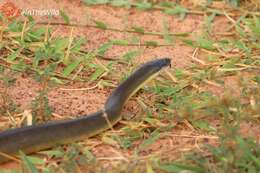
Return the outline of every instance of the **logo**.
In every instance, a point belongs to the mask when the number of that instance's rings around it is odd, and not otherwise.
[[[21,12],[22,11],[11,2],[9,1],[4,2],[0,1],[0,13],[5,17],[9,19],[12,19],[17,17],[20,16]]]

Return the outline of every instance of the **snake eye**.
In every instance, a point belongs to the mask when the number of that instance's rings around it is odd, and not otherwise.
[[[166,67],[167,66],[171,67],[171,59],[169,58],[163,58],[158,60],[161,62],[161,67]]]

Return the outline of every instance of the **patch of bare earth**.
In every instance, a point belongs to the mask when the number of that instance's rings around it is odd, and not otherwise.
[[[133,9],[115,8],[107,6],[86,6],[78,0],[72,1],[57,1],[47,0],[43,1],[35,0],[17,0],[12,2],[17,5],[20,9],[53,9],[62,10],[69,16],[72,23],[91,24],[96,20],[104,22],[110,27],[122,29],[129,28],[133,26],[142,26],[147,31],[163,31],[163,20],[169,25],[170,32],[183,32],[196,33],[201,31],[203,19],[203,16],[195,15],[189,15],[182,21],[176,16],[166,15],[159,11],[144,11]],[[82,115],[94,112],[100,109],[111,92],[105,89],[76,90],[64,90],[64,88],[70,89],[74,88],[89,88],[93,85],[89,83],[78,83],[74,82],[63,86],[52,88],[48,94],[50,106],[54,108],[54,113],[60,116],[58,118]],[[188,124],[177,126],[172,133],[156,142],[142,153],[144,156],[159,151],[165,153],[157,153],[162,155],[166,154],[178,157],[185,151],[190,151],[194,149],[200,150],[199,144],[207,142],[210,143],[217,143],[216,137],[212,136],[205,136],[196,131]],[[174,46],[151,47],[137,46],[115,46],[104,55],[107,57],[118,59],[127,51],[137,49],[142,50],[142,54],[135,59],[135,63],[139,64],[155,58],[164,57],[172,58],[172,67],[185,68],[192,62],[191,56],[194,51],[193,48],[184,45],[177,40]],[[127,39],[131,40],[134,37],[138,37],[142,42],[154,40],[164,44],[164,39],[158,36],[140,35],[132,33],[116,32],[88,27],[86,28],[82,27],[73,29],[73,37],[82,36],[89,40],[85,46],[86,50],[94,49],[111,39]],[[36,97],[41,86],[31,76],[25,75],[17,75],[15,84],[8,88],[8,94],[21,111],[31,109],[31,101]],[[94,138],[92,151],[98,159],[108,161],[112,158],[120,158],[127,162],[132,153],[131,149],[127,150],[123,150],[116,146],[107,145],[102,143],[99,138]],[[54,36],[69,36],[71,31],[71,27],[61,26],[55,26]],[[138,108],[137,104],[130,100],[126,106],[125,112],[130,112],[135,113]],[[9,163],[1,166],[1,168],[7,168],[19,166],[13,163]],[[210,90],[214,90],[216,94],[220,93],[219,88],[209,85]],[[36,16],[37,21],[47,21],[47,17]],[[54,17],[53,22],[62,21],[62,17]],[[229,80],[226,82],[233,86],[233,79]],[[0,89],[5,87],[0,83]]]

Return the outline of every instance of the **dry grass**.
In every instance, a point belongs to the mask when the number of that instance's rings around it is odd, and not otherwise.
[[[89,23],[72,22],[73,15],[63,14],[64,21],[47,22],[37,18],[29,21],[24,18],[17,22],[12,19],[8,20],[2,14],[2,22],[0,28],[0,85],[1,89],[0,108],[0,126],[1,130],[40,122],[70,118],[97,110],[101,107],[109,93],[141,63],[157,56],[170,56],[172,60],[172,67],[142,89],[126,106],[123,112],[123,119],[113,129],[81,142],[58,147],[30,156],[21,155],[21,161],[14,158],[14,162],[1,166],[11,171],[24,172],[152,172],[259,172],[259,148],[260,128],[259,124],[260,82],[259,32],[260,28],[259,4],[252,0],[245,4],[235,8],[221,1],[215,1],[209,6],[203,8],[194,1],[186,1],[180,4],[162,4],[158,2],[134,3],[130,12],[122,7],[118,8],[111,7],[111,3],[99,6],[85,6],[81,2],[79,8],[82,10],[87,9],[95,15],[89,17]],[[85,33],[88,37],[88,42],[82,37]],[[126,14],[121,18],[118,13]],[[176,15],[182,18],[186,16],[182,21]],[[127,28],[122,27],[126,23]]]

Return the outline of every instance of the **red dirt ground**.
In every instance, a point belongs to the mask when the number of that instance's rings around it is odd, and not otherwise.
[[[134,26],[142,26],[147,31],[163,31],[163,21],[166,21],[170,27],[170,32],[181,32],[200,33],[203,26],[203,16],[195,15],[189,15],[182,21],[176,16],[166,15],[159,11],[149,11],[149,12],[133,9],[115,8],[107,6],[86,6],[78,0],[71,1],[67,0],[61,1],[46,0],[42,1],[38,0],[15,0],[11,1],[20,9],[62,9],[65,13],[69,15],[72,23],[93,24],[93,20],[97,20],[105,22],[109,26],[122,29]],[[88,113],[93,112],[101,108],[110,92],[106,90],[96,88],[92,90],[82,91],[65,91],[58,88],[53,88],[48,95],[50,101],[50,105],[54,108],[54,113],[60,115],[66,115],[75,116]],[[172,60],[172,67],[186,68],[192,61],[190,57],[194,50],[190,47],[184,45],[177,41],[175,45],[170,47],[142,48],[143,53],[135,59],[135,63],[137,64],[159,57],[170,57]],[[19,109],[24,110],[30,109],[31,103],[41,86],[30,77],[22,75],[16,75],[17,80],[14,86],[8,87],[8,92],[12,100],[18,105]],[[102,30],[94,28],[74,28],[73,37],[82,36],[87,38],[89,42],[85,45],[86,50],[96,48],[110,39],[122,39],[131,38],[137,34],[122,33]],[[153,145],[150,150],[156,150],[158,147],[162,149],[164,147],[171,148],[172,152],[179,147],[182,147],[182,150],[195,148],[199,146],[193,144],[197,142],[197,139],[189,138],[180,138],[182,134],[194,134],[194,130],[188,128],[176,128],[174,133],[178,136],[167,137]],[[117,156],[118,149],[114,150],[112,146],[100,145],[93,148],[93,152],[99,157],[112,156]],[[105,56],[108,57],[121,57],[123,53],[141,47],[136,47],[114,46],[114,48],[109,50]],[[218,18],[213,29],[218,32],[224,31],[228,22],[222,18]],[[71,28],[63,26],[57,26],[54,31],[55,35],[69,36]],[[142,40],[155,40],[162,43],[164,39],[157,36],[137,36]],[[78,88],[91,87],[89,84],[70,83],[66,88]],[[210,86],[206,89],[214,90],[216,94],[221,93],[217,88]],[[132,109],[134,103],[131,102],[127,104],[126,111]],[[119,154],[127,158],[130,152],[128,153],[124,151]],[[56,22],[64,20],[59,16],[52,20]],[[233,85],[234,80],[227,80],[227,86]],[[12,167],[18,165],[10,163],[2,167]],[[46,17],[38,17],[36,19],[42,21],[46,20]],[[251,128],[246,127],[246,133],[250,133]],[[3,84],[0,82],[0,88],[3,88]]]

